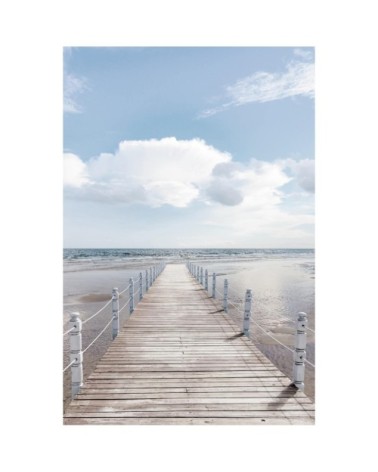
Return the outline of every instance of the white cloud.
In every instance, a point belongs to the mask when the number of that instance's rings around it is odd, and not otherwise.
[[[228,239],[232,235],[234,245],[240,247],[283,245],[287,247],[294,247],[298,245],[312,247],[314,243],[312,227],[314,220],[313,209],[308,200],[312,198],[311,194],[298,193],[287,201],[287,195],[283,189],[284,185],[290,182],[312,186],[306,179],[310,179],[313,161],[307,160],[294,161],[293,159],[279,160],[272,162],[266,162],[253,159],[247,164],[235,163],[220,164],[214,169],[212,186],[222,189],[222,184],[226,182],[231,188],[236,189],[244,197],[239,204],[233,206],[222,204],[204,208],[199,219],[220,236]]]
[[[303,190],[310,193],[315,193],[315,161],[312,159],[305,159],[298,161],[291,159],[284,159],[286,160],[279,161],[283,168],[289,169],[293,175],[296,181]]]
[[[102,154],[89,160],[85,163],[73,154],[65,154],[65,179],[67,196],[77,199],[110,204],[140,204],[153,208],[169,205],[178,208],[194,207],[186,215],[188,227],[197,227],[220,245],[231,237],[237,247],[244,247],[276,243],[294,247],[298,244],[312,246],[313,235],[310,229],[314,219],[311,204],[313,184],[313,161],[307,159],[298,161],[287,159],[268,162],[252,159],[247,163],[234,162],[231,155],[218,150],[199,139],[181,140],[174,138],[164,138],[160,140],[136,141],[122,141],[114,154]],[[308,191],[289,195],[283,190],[289,182],[297,183]],[[175,228],[175,221],[170,225]],[[185,234],[189,231],[186,227]]]
[[[299,184],[302,188],[308,192],[315,193],[315,164],[314,160],[307,160],[303,160],[297,163],[296,169],[297,179]]]
[[[157,181],[146,183],[144,187],[149,200],[153,206],[157,207],[167,203],[176,207],[186,207],[198,196],[199,192],[197,188],[192,184],[187,182],[173,181]]]
[[[279,189],[291,180],[285,173],[280,163],[271,163],[253,159],[247,164],[236,163],[232,162],[218,165],[214,168],[209,186],[206,189],[206,195],[214,201],[224,205],[233,206],[238,205],[249,209],[258,208],[266,208],[267,205],[278,205],[281,201],[281,193]]]
[[[79,113],[82,111],[81,108],[77,102],[77,96],[84,91],[87,87],[85,79],[72,74],[64,73],[64,112],[69,113]]]
[[[199,114],[199,118],[205,118],[211,116],[232,107],[236,107],[250,103],[257,102],[261,103],[271,101],[297,96],[314,97],[314,75],[315,71],[313,62],[295,60],[287,64],[285,72],[281,73],[274,73],[263,71],[259,71],[238,81],[232,85],[226,87],[226,101],[219,106],[205,110]],[[299,51],[297,49],[297,56]]]
[[[79,188],[88,183],[89,181],[87,173],[87,168],[85,164],[81,161],[79,157],[74,154],[70,153],[65,153],[63,161],[63,181],[65,186],[70,187]]]
[[[295,48],[293,52],[295,56],[300,57],[300,58],[308,61],[312,61],[313,59],[313,52],[312,48],[310,49]]]
[[[80,188],[74,192],[71,188],[70,195],[78,198],[105,202],[144,203],[154,208],[166,204],[178,207],[186,207],[199,196],[201,190],[211,178],[212,170],[217,164],[231,162],[230,154],[218,150],[199,139],[185,140],[179,140],[172,138],[155,139],[143,141],[125,141],[121,142],[115,154],[103,154],[89,160],[84,166],[88,176],[87,180],[73,179],[74,182],[81,182]]]
[[[73,49],[69,47],[65,47],[63,51],[64,65],[63,88],[64,86],[63,105],[63,109],[65,113],[81,113],[81,108],[77,101],[78,96],[87,89],[87,81],[84,77],[80,77],[73,73],[68,71],[68,63],[71,56],[73,52]]]
[[[64,178],[67,196],[73,199],[117,205],[139,204],[152,208],[168,205],[178,208],[193,207],[185,213],[185,221],[170,221],[169,226],[174,234],[183,234],[195,242],[198,231],[198,246],[205,232],[214,245],[222,246],[222,241],[233,241],[232,245],[243,247],[271,245],[293,247],[298,245],[311,247],[313,243],[312,225],[314,221],[312,201],[314,160],[301,160],[285,159],[268,162],[252,159],[246,163],[234,162],[230,154],[218,150],[199,139],[181,140],[174,138],[164,138],[160,140],[134,141],[122,141],[115,153],[102,154],[84,163],[77,155],[67,153],[64,157]],[[300,186],[308,192],[296,192],[295,184]],[[290,195],[285,185],[291,182]]]

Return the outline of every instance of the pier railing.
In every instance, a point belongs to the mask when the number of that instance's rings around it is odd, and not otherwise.
[[[80,389],[83,383],[83,361],[84,355],[106,331],[112,324],[112,339],[114,340],[119,333],[120,325],[120,314],[127,306],[129,310],[129,316],[134,311],[135,307],[165,268],[165,263],[160,263],[140,272],[136,277],[129,278],[129,283],[123,290],[119,291],[117,287],[112,289],[111,298],[94,314],[82,321],[79,313],[75,312],[71,313],[70,324],[71,328],[64,332],[63,336],[70,335],[70,363],[63,369],[63,373],[71,367],[71,385],[72,399],[76,396]],[[82,345],[82,329],[85,324],[97,316],[107,308],[111,303],[112,307],[112,315],[104,327],[90,343],[83,350]],[[120,295],[127,293],[128,297],[127,301],[119,308]]]
[[[261,331],[292,354],[293,356],[293,381],[292,385],[304,391],[305,369],[305,363],[315,368],[315,365],[306,359],[307,331],[316,332],[308,327],[308,323],[307,314],[303,312],[297,314],[296,321],[285,317],[285,320],[295,324],[294,335],[295,333],[295,344],[293,349],[280,341],[273,335],[261,326],[252,316],[253,295],[251,289],[247,289],[244,296],[244,303],[242,304],[233,301],[230,297],[230,292],[234,293],[238,299],[243,298],[240,293],[232,289],[227,278],[224,279],[222,288],[217,287],[217,278],[218,274],[202,267],[188,260],[186,265],[190,273],[203,287],[209,296],[220,301],[224,312],[228,313],[231,306],[235,312],[242,316],[242,325],[241,330],[243,334],[249,338],[251,337],[250,326],[251,322]]]

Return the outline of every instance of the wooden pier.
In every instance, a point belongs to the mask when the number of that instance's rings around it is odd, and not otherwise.
[[[191,277],[184,264],[172,264],[167,266],[146,294],[81,389],[64,413],[64,424],[70,425],[87,424],[143,424],[151,425],[222,424],[226,425],[259,424],[314,424],[315,408],[311,400],[302,392],[290,386],[291,381],[268,360],[241,331],[195,279]]]

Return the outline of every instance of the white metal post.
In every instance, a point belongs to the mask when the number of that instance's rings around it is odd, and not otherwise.
[[[205,273],[205,290],[208,291],[208,271],[206,268]]]
[[[149,273],[149,281],[150,279],[149,283],[150,287],[151,287],[153,283],[152,274],[152,269],[150,266]]]
[[[146,291],[147,292],[149,288],[148,277],[148,270],[146,270],[145,273]]]
[[[200,282],[202,286],[203,284],[203,267],[201,267],[200,272]]]
[[[304,390],[305,370],[306,350],[306,330],[308,322],[306,313],[300,312],[297,319],[296,326],[296,335],[294,356],[293,383],[294,386],[301,390]]]
[[[119,297],[118,288],[113,288],[112,293],[112,339],[114,340],[118,334],[119,332]]]
[[[216,274],[214,271],[212,278],[212,298],[216,298]]]
[[[249,288],[246,292],[245,297],[245,307],[244,312],[243,327],[243,331],[244,335],[249,336],[250,321],[251,315],[252,296],[252,292]]]
[[[228,279],[225,279],[224,282],[224,291],[223,304],[223,308],[226,313],[228,312]]]
[[[134,310],[134,282],[132,278],[130,278],[129,281],[129,289],[130,305],[130,311],[129,309],[130,315]]]
[[[82,340],[82,323],[79,316],[79,313],[75,312],[71,313],[70,324],[72,330],[70,333],[70,362],[74,362],[71,367],[71,377],[72,399],[76,396],[80,389],[83,384],[83,363]]]
[[[142,272],[140,272],[139,277],[139,301],[141,301],[143,297],[143,281]]]

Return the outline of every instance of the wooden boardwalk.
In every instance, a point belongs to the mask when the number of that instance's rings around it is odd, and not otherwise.
[[[137,307],[78,394],[68,407],[64,415],[64,424],[227,424],[314,424],[314,404],[305,394],[291,387],[290,380],[267,359],[227,316],[190,275],[185,265],[168,265]]]

